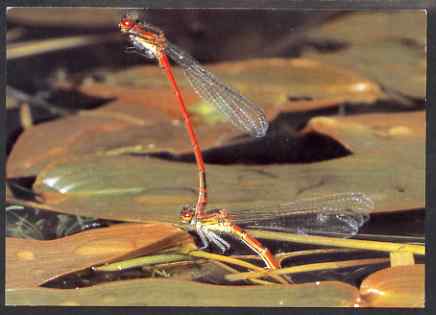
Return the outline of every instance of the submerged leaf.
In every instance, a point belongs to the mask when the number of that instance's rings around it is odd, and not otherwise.
[[[9,205],[5,207],[6,213],[6,237],[10,237],[26,239],[49,240],[64,237],[87,229],[107,226],[114,223],[106,220],[63,214],[52,211],[47,211],[36,207],[17,205]]]

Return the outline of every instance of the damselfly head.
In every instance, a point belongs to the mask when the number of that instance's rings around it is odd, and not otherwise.
[[[127,14],[122,17],[118,25],[122,33],[128,33],[140,36],[146,39],[154,38],[159,36],[164,37],[162,30],[150,24],[145,23],[139,19],[137,15]]]
[[[181,211],[179,217],[182,223],[184,223],[189,224],[191,221],[194,215],[194,210],[192,207],[188,206],[184,206]]]
[[[133,19],[130,17],[126,15],[127,16],[122,17],[119,24],[118,25],[120,29],[121,32],[126,33],[130,31],[134,26],[138,24],[138,21]]]

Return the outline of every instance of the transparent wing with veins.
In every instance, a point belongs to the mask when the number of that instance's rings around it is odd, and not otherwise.
[[[323,235],[338,234],[343,237],[350,237],[356,234],[362,225],[368,221],[371,210],[374,209],[374,202],[366,195],[362,193],[342,193],[329,196],[317,198],[300,200],[293,202],[279,205],[278,207],[270,208],[265,207],[255,209],[230,211],[232,221],[237,224],[246,227],[260,228],[279,231],[290,231],[302,234],[319,234]]]
[[[186,75],[195,91],[204,99],[215,106],[233,125],[255,137],[264,137],[268,128],[268,122],[262,109],[255,104],[232,89],[220,80],[213,74],[204,68],[190,55],[171,43],[167,42],[165,49],[165,53],[174,61],[184,69]]]

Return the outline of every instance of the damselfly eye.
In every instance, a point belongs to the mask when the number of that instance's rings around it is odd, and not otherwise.
[[[123,18],[120,23],[120,27],[127,29],[129,29],[134,26],[134,22],[126,18]]]
[[[192,209],[188,208],[189,207],[184,207],[180,213],[180,218],[183,219],[190,220],[192,218],[193,214],[193,213]]]

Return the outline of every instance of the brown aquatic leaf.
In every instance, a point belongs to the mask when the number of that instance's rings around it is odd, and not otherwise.
[[[418,264],[407,266],[397,266],[381,270],[371,275],[364,280],[361,285],[360,290],[362,298],[368,302],[368,306],[373,307],[395,307],[422,308],[425,304],[425,264]]]
[[[316,133],[333,137],[353,153],[348,156],[318,163],[286,165],[243,166],[239,165],[228,166],[208,165],[208,177],[210,197],[210,207],[234,209],[281,203],[303,198],[349,191],[362,192],[370,195],[375,201],[375,212],[400,211],[424,207],[425,175],[425,142],[424,137],[425,121],[423,112],[398,114],[374,114],[340,118],[320,117],[312,119],[301,133],[301,137]],[[194,203],[196,199],[196,186],[195,165],[171,162],[137,156],[88,156],[54,163],[47,168],[38,177],[33,189],[45,199],[45,205],[64,212],[86,216],[132,221],[157,220],[167,222],[176,222],[181,205]]]
[[[8,45],[7,52],[7,59],[8,61],[20,58],[38,55],[41,54],[48,53],[60,50],[69,49],[99,44],[110,41],[113,41],[117,38],[115,33],[103,35],[91,35],[73,36],[58,38],[53,38],[42,40],[34,40],[26,42],[22,42]]]
[[[241,306],[260,307],[280,307],[293,306],[310,307],[319,306],[354,307],[363,305],[356,288],[344,283],[331,281],[285,286],[279,285],[257,286],[222,286],[165,279],[132,280],[112,282],[92,287],[69,290],[63,290],[43,288],[25,289],[10,289],[6,291],[6,305],[52,305],[75,306],[123,306],[132,305],[137,306],[141,305],[152,306],[202,306],[237,307]]]
[[[112,104],[103,108],[87,112],[39,125],[26,131],[19,138],[10,155],[7,172],[9,177],[22,177],[36,175],[42,167],[51,161],[73,155],[80,155],[91,153],[119,151],[134,150],[143,142],[144,148],[153,147],[153,139],[147,144],[147,137],[143,136],[158,127],[157,123],[160,122],[160,135],[175,139],[186,140],[185,137],[176,137],[170,133],[180,133],[183,127],[170,123],[160,112],[151,110],[144,106],[123,106]]]
[[[308,53],[304,55],[308,58],[311,58],[321,63],[326,63],[340,67],[348,68],[356,73],[366,77],[384,87],[388,90],[394,91],[399,94],[398,97],[392,96],[387,93],[386,99],[390,97],[395,97],[394,100],[398,100],[405,101],[400,98],[403,95],[424,100],[426,89],[426,54],[424,49],[419,49],[405,48],[403,44],[398,42],[383,42],[374,45],[362,47],[358,46],[332,54],[323,54]],[[385,56],[383,59],[379,56]]]
[[[384,169],[387,181],[389,172],[393,174],[390,181],[380,193],[373,196],[376,203],[385,192],[392,196],[389,212],[398,209],[424,208],[425,174],[425,132],[426,128],[425,111],[396,114],[371,114],[338,118],[321,117],[312,119],[308,124],[303,133],[317,132],[332,137],[353,153],[348,159],[357,161],[361,169],[368,168],[367,180],[373,176],[376,169]]]
[[[8,177],[19,177],[34,176],[51,161],[71,156],[78,156],[95,153],[105,155],[113,155],[129,153],[137,153],[169,152],[174,154],[191,152],[192,147],[186,135],[185,127],[181,121],[177,105],[172,101],[173,95],[163,93],[159,95],[155,95],[156,99],[165,103],[158,103],[151,101],[149,107],[143,104],[129,105],[116,102],[99,109],[81,112],[77,115],[41,124],[24,131],[15,144],[7,164],[7,171]],[[199,125],[195,127],[201,136],[202,149],[207,149],[227,142],[238,133],[228,124],[220,124],[216,126]]]
[[[309,30],[306,34],[310,41],[333,42],[343,47],[337,51],[327,53],[308,51],[302,55],[317,60],[322,63],[326,63],[349,69],[378,83],[382,86],[391,90],[396,91],[403,95],[424,99],[426,91],[426,13],[422,10],[405,10],[407,11],[363,12],[357,12],[337,18],[317,29]]]
[[[33,188],[45,199],[45,205],[62,212],[86,216],[132,221],[142,221],[157,220],[165,222],[176,222],[182,205],[195,203],[196,197],[196,186],[195,165],[124,156],[84,158],[55,165],[41,174]],[[209,207],[233,209],[272,205],[303,198],[349,191],[357,191],[367,193],[375,200],[375,212],[398,211],[424,207],[424,169],[418,170],[411,166],[392,169],[392,160],[382,160],[369,157],[350,156],[346,158],[304,165],[273,165],[260,167],[250,166],[220,166],[212,165],[208,166],[210,202]]]
[[[81,93],[106,99],[117,98],[116,102],[97,110],[83,111],[79,115],[40,125],[25,131],[20,137],[14,147],[7,165],[8,177],[35,176],[40,169],[55,158],[94,153],[113,153],[131,151],[138,153],[163,152],[177,153],[190,153],[191,145],[185,136],[185,132],[174,94],[170,88],[164,74],[158,66],[150,65],[132,68],[106,78],[107,83],[96,83],[85,81],[79,88]],[[350,72],[307,59],[263,59],[238,62],[223,63],[209,68],[213,72],[264,108],[270,120],[281,110],[298,110],[302,108],[309,110],[323,102],[326,107],[343,102],[372,102],[381,95],[380,89],[371,82]],[[227,123],[223,123],[223,118],[209,105],[199,100],[182,73],[178,67],[175,72],[189,108],[204,150],[215,147],[231,144],[234,137],[239,133]],[[304,102],[288,102],[289,97],[294,98],[308,97],[315,100],[308,104]],[[73,88],[64,82],[57,82],[58,86],[68,89]]]
[[[350,71],[306,58],[288,59],[272,58],[268,59],[255,59],[237,62],[227,62],[206,67],[231,86],[263,107],[270,118],[274,117],[278,110],[306,111],[316,108],[336,106],[341,103],[371,103],[384,96],[378,85]],[[94,97],[117,98],[120,103],[142,103],[149,98],[156,101],[161,101],[162,107],[171,107],[176,109],[175,100],[164,75],[158,67],[151,65],[131,68],[125,71],[114,74],[108,74],[104,83],[88,81],[78,87],[80,92]],[[189,105],[194,94],[181,69],[176,66],[175,71],[176,77]],[[197,116],[198,123],[207,122],[212,114],[209,108],[201,117],[201,110],[193,113]],[[71,83],[57,82],[57,87],[71,89]],[[193,110],[197,107],[192,105]]]
[[[9,22],[11,22],[22,25],[38,27],[52,27],[57,28],[62,27],[75,28],[73,27],[82,28],[94,29],[103,28],[114,28],[118,23],[120,18],[125,12],[126,10],[101,8],[53,8],[48,7],[40,8],[22,8],[16,7],[9,10],[7,16]]]
[[[389,207],[384,211],[393,211],[403,209],[423,208],[425,197],[425,136],[426,124],[424,111],[396,114],[372,114],[344,117],[321,117],[313,118],[302,131],[302,134],[319,133],[333,138],[354,154],[342,160],[341,166],[345,169],[347,164],[356,163],[356,172],[366,170],[366,182],[371,184],[371,177],[375,180],[382,180],[376,174],[377,170],[384,173],[381,190],[372,196],[377,204],[389,194],[391,201]]]
[[[6,238],[6,288],[28,288],[37,286],[57,277],[96,265],[154,252],[165,248],[172,247],[190,240],[189,235],[169,224],[119,224],[109,227],[90,230],[60,239],[45,241],[10,238]]]
[[[405,39],[412,41],[416,41],[419,45],[426,45],[426,14],[424,10],[393,10],[391,11],[373,11],[369,12],[365,11],[360,12],[356,11],[346,15],[339,16],[319,27],[308,30],[307,34],[312,37],[316,37],[322,39],[328,39],[355,45],[358,44],[368,44],[384,40]]]
[[[25,33],[25,32],[24,28],[18,27],[9,27],[9,25],[6,34],[6,42],[8,43],[20,40],[23,36]]]
[[[96,97],[117,98],[116,102],[97,110],[83,111],[79,115],[36,126],[25,131],[19,138],[10,156],[7,166],[8,177],[35,176],[42,167],[54,159],[74,155],[104,153],[115,154],[121,152],[148,153],[153,152],[190,153],[191,145],[186,137],[179,137],[185,133],[174,94],[171,90],[162,71],[156,66],[151,65],[133,68],[107,77],[105,84],[86,81],[79,87],[80,92]],[[303,106],[310,110],[314,105],[331,106],[343,102],[372,102],[381,95],[379,88],[371,82],[350,72],[307,59],[264,59],[240,62],[226,63],[210,67],[213,72],[264,108],[270,120],[275,117],[279,110],[299,110]],[[175,71],[201,140],[203,150],[232,143],[232,139],[239,133],[227,123],[223,123],[223,118],[208,104],[200,101],[178,68]],[[290,97],[294,98],[307,97],[316,99],[309,104],[298,102],[294,104],[287,101]],[[65,89],[72,88],[64,83],[57,83]]]
[[[364,77],[341,67],[332,66],[314,59],[307,58],[287,59],[272,58],[268,59],[254,59],[236,62],[226,62],[206,67],[225,82],[264,108],[269,117],[273,117],[277,110],[285,106],[299,111],[305,103],[293,103],[288,100],[307,99],[320,102],[321,106],[327,106],[331,103],[371,103],[380,98],[384,95],[378,85]],[[165,89],[172,93],[164,75],[159,67],[151,65],[132,68],[115,74],[107,74],[103,83],[87,82],[78,87],[81,93],[97,97],[116,97],[121,103],[143,103],[146,94],[152,94],[155,89],[157,93]],[[183,88],[184,92],[189,95],[190,86],[180,68],[176,67],[174,71],[179,85]],[[58,87],[71,88],[70,84],[63,82],[57,82]]]
[[[419,162],[412,160],[410,150],[404,150],[405,147],[414,146],[419,154],[420,160],[424,159],[424,149],[426,126],[425,111],[415,111],[417,112],[395,113],[381,113],[336,117],[316,117],[310,120],[301,133],[306,134],[315,132],[326,135],[333,138],[355,154],[371,154],[386,153],[390,152],[412,163]]]

